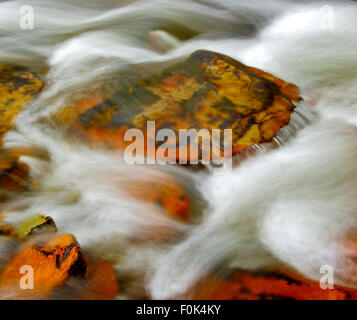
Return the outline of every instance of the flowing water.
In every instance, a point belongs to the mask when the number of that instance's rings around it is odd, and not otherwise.
[[[0,2],[0,63],[21,64],[33,70],[47,70],[45,90],[17,118],[16,127],[5,136],[5,147],[36,147],[47,151],[50,160],[27,157],[21,159],[31,167],[31,178],[41,186],[37,191],[15,198],[7,209],[6,222],[17,224],[36,212],[53,217],[60,232],[74,234],[86,256],[111,262],[124,283],[119,298],[136,297],[142,292],[153,298],[174,298],[190,289],[200,278],[212,272],[227,274],[232,267],[253,270],[288,267],[309,278],[319,280],[321,265],[331,265],[334,269],[336,283],[356,287],[353,261],[348,259],[343,242],[357,228],[357,33],[357,3],[351,1],[214,0],[147,1],[121,0],[69,1],[27,1]],[[80,140],[70,139],[63,128],[51,125],[49,120],[58,109],[99,90],[117,90],[138,79],[152,74],[177,61],[185,58],[197,49],[207,49],[228,55],[244,63],[271,73],[284,80],[297,84],[304,99],[299,107],[304,117],[298,117],[280,137],[285,143],[273,150],[263,150],[245,160],[228,175],[217,176],[205,171],[194,171],[172,166],[128,166],[119,152],[90,147]],[[170,219],[159,208],[149,207],[139,199],[130,199],[124,191],[132,179],[145,179],[148,184],[165,177],[168,172],[181,181],[191,198],[193,221],[185,223]],[[34,30],[19,29],[19,8],[26,4],[34,8]],[[154,236],[158,230],[165,230],[170,241],[158,241]],[[0,252],[4,260],[9,251],[3,243]]]

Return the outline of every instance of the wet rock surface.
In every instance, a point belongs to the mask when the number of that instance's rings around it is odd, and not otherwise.
[[[18,291],[20,284],[20,280],[24,275],[22,270],[23,266],[30,266],[33,271],[33,289],[36,291],[32,294],[44,295],[49,294],[53,288],[62,284],[68,278],[72,276],[78,276],[83,277],[86,272],[87,265],[80,248],[75,238],[71,235],[60,235],[54,237],[43,243],[39,242],[24,249],[9,263],[3,272],[0,283],[3,290],[10,287]]]
[[[131,86],[115,93],[107,100],[96,97],[80,101],[75,111],[70,108],[64,108],[55,116],[65,122],[74,121],[76,129],[93,145],[121,149],[129,144],[123,140],[127,129],[134,128],[142,130],[146,138],[154,144],[156,149],[162,144],[155,140],[156,134],[160,129],[172,129],[177,135],[165,141],[168,147],[176,149],[175,160],[180,160],[180,156],[178,141],[179,129],[232,129],[232,155],[248,149],[252,145],[269,142],[280,129],[289,123],[290,115],[294,108],[294,101],[299,101],[298,87],[261,70],[247,66],[227,56],[213,52],[201,50],[194,53],[186,60],[162,71],[158,75],[142,80]],[[187,153],[188,162],[201,159],[205,147],[200,144],[197,136],[191,142],[200,149],[196,158],[190,159],[191,153]],[[223,151],[222,143],[218,142],[211,152],[220,157]],[[147,121],[155,121],[155,130],[147,130]],[[145,149],[145,154],[150,156],[152,151]]]
[[[227,280],[217,279],[213,279],[202,285],[204,286],[208,284],[212,286],[211,291],[207,290],[208,294],[203,297],[197,292],[196,299],[233,300],[355,300],[357,297],[357,292],[353,289],[336,286],[332,289],[321,289],[319,282],[312,281],[305,278],[290,271],[284,273],[280,272],[251,273],[243,271],[238,271],[233,273]]]
[[[10,66],[0,65],[0,139],[2,139],[3,135],[11,128],[16,117],[26,106],[30,102],[31,102],[42,89],[43,87],[43,83],[37,74],[23,70],[23,69]],[[2,144],[0,141],[0,147]]]

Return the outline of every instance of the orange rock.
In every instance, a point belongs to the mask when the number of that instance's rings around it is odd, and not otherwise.
[[[319,283],[304,278],[298,275],[290,273],[277,273],[255,274],[244,272],[234,273],[231,280],[220,281],[217,285],[217,278],[216,285],[209,293],[207,288],[208,295],[204,295],[206,285],[202,284],[201,293],[195,298],[200,299],[227,300],[260,300],[285,299],[308,300],[342,300],[357,299],[357,291],[355,290],[335,286],[335,289],[321,289]]]
[[[29,172],[30,168],[25,164],[18,160],[22,156],[34,157],[39,158],[43,160],[48,160],[49,158],[47,151],[46,151],[41,148],[34,148],[22,148],[0,149],[0,203],[10,199],[15,193],[22,191],[32,190],[36,186],[35,182],[30,180],[30,176]]]
[[[86,271],[87,265],[80,248],[74,237],[68,234],[56,236],[45,243],[38,243],[26,248],[17,255],[6,267],[0,279],[0,291],[7,290],[14,290],[18,292],[21,297],[25,293],[31,297],[44,297],[48,296],[53,288],[62,284],[70,277],[76,276],[83,277]],[[30,266],[33,271],[33,290],[22,290],[20,287],[20,281],[24,276],[20,269],[24,266]]]
[[[80,292],[80,296],[79,299],[92,300],[109,300],[114,299],[119,292],[119,288],[116,277],[114,269],[109,263],[104,262],[96,263],[93,262],[88,264],[88,268],[87,273],[85,278],[86,284],[86,289]]]
[[[5,225],[0,225],[0,236],[11,236],[18,240],[22,241],[26,239],[32,235],[37,235],[52,232],[56,232],[57,228],[55,223],[51,217],[46,217],[42,215],[34,215],[28,220],[23,221],[23,222],[14,228],[14,226],[3,224]],[[4,218],[2,215],[0,218],[0,224]]]
[[[199,151],[197,155],[192,155],[188,152],[180,153],[183,149],[177,143],[180,129],[208,129],[210,136],[213,129],[232,129],[232,151],[233,155],[246,150],[252,145],[270,142],[277,132],[290,121],[290,115],[294,108],[294,101],[301,100],[297,86],[277,78],[270,74],[255,68],[247,66],[227,56],[210,51],[200,50],[192,54],[187,60],[166,69],[154,76],[139,81],[131,86],[120,90],[107,99],[99,96],[82,100],[76,106],[59,111],[57,117],[68,120],[91,145],[119,149],[123,149],[132,142],[123,141],[126,129],[135,128],[142,130],[145,138],[153,143],[155,150],[149,150],[147,145],[143,151],[144,155],[154,156],[153,151],[157,150],[162,144],[154,138],[159,129],[172,129],[176,135],[167,139],[165,146],[170,145],[170,149],[175,150],[174,159],[171,154],[160,155],[175,161],[182,159],[190,161],[201,160],[205,146],[201,146],[198,137],[193,138],[192,146],[197,146]],[[212,147],[212,154],[222,156],[222,145],[218,144]],[[155,121],[156,128],[151,132],[147,132],[147,121]],[[206,132],[205,139],[211,139]]]

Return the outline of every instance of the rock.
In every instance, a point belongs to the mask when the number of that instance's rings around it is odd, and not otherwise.
[[[144,210],[151,212],[156,212],[160,215],[160,209],[164,216],[179,222],[188,222],[191,220],[190,213],[191,213],[190,200],[185,191],[177,180],[169,174],[161,174],[159,179],[154,180],[152,176],[147,179],[129,179],[122,183],[120,187],[123,193],[136,201],[144,204]],[[151,220],[151,215],[143,215],[141,219],[148,219],[145,228],[143,225],[141,232],[133,235],[130,239],[136,243],[143,241],[144,243],[153,242],[165,242],[173,239],[177,234],[169,227],[170,223],[165,219],[158,219],[154,224]]]
[[[16,117],[30,101],[32,101],[35,97],[43,88],[43,84],[39,77],[35,74],[15,67],[0,65],[0,146],[2,145],[1,140],[3,135],[11,128]]]
[[[200,284],[197,289],[197,294],[194,299],[231,300],[270,300],[274,299],[315,300],[342,300],[357,299],[357,291],[352,289],[334,286],[334,289],[321,289],[319,282],[312,281],[290,272],[278,273],[273,272],[259,273],[255,274],[241,271],[235,273],[227,280],[210,279],[208,282]]]
[[[19,162],[15,162],[10,165],[10,167],[0,171],[0,204],[5,202],[9,200],[13,197],[18,193],[22,191],[26,190],[29,185],[29,168],[26,164]]]
[[[51,217],[46,217],[42,215],[35,215],[35,216],[28,220],[23,222],[16,231],[18,240],[22,240],[31,235],[35,235],[52,232],[56,232],[57,228],[55,223]]]
[[[19,192],[24,191],[32,190],[36,187],[36,183],[30,180],[29,167],[18,159],[22,156],[35,157],[44,160],[48,160],[49,156],[47,152],[40,148],[33,147],[31,148],[22,148],[0,149],[0,203],[4,202],[8,200]]]
[[[27,294],[30,298],[46,297],[50,294],[52,289],[63,284],[68,278],[77,276],[83,278],[86,272],[87,265],[80,248],[75,238],[69,234],[55,236],[44,242],[38,242],[24,249],[12,259],[3,272],[0,278],[0,293],[8,290],[17,292],[20,296]],[[20,287],[20,280],[24,275],[21,271],[22,266],[30,266],[33,270],[33,290],[22,290]]]
[[[158,205],[163,208],[169,217],[183,221],[188,221],[189,217],[190,202],[188,197],[185,192],[177,182],[172,177],[168,176],[165,178],[161,177],[159,181],[135,180],[128,180],[124,187],[127,194],[134,198],[148,203],[148,205]]]
[[[108,262],[88,262],[85,260],[80,247],[75,238],[69,234],[53,236],[52,238],[35,238],[35,243],[31,239],[32,244],[24,249],[8,262],[0,277],[0,297],[10,299],[53,299],[60,298],[102,300],[113,299],[119,292],[119,288],[114,269]],[[23,227],[25,233],[30,234],[38,231],[38,229],[49,228],[53,231],[54,223],[51,218],[41,216],[27,223],[27,227]],[[27,274],[20,268],[27,268],[31,267],[33,271],[33,288],[28,290],[20,287],[20,281]],[[2,230],[5,232],[7,228],[0,228],[0,234]],[[31,243],[29,240],[24,245]]]
[[[114,299],[119,293],[119,287],[117,282],[115,273],[114,269],[111,265],[106,262],[93,262],[88,264],[88,268],[87,273],[85,278],[86,284],[86,289],[80,292],[78,299],[91,300],[107,300]]]
[[[13,236],[15,232],[13,227],[11,226],[7,226],[8,225],[4,226],[0,226],[0,236]]]
[[[15,162],[17,163],[14,163],[8,168],[0,172],[0,188],[6,189],[8,191],[19,191],[25,187],[26,186],[26,182],[29,174],[29,168],[26,164],[19,162]]]
[[[234,155],[247,149],[252,145],[271,141],[277,131],[289,123],[291,113],[294,109],[293,101],[301,100],[297,86],[283,81],[263,71],[250,67],[222,54],[202,50],[194,53],[185,61],[164,70],[158,75],[142,80],[128,88],[117,92],[108,99],[98,102],[98,97],[86,99],[84,103],[80,102],[77,107],[77,113],[62,110],[68,119],[76,115],[76,127],[82,135],[88,139],[92,145],[121,149],[128,145],[123,138],[125,131],[130,128],[141,129],[146,136],[147,121],[156,121],[156,133],[159,129],[166,128],[173,129],[178,138],[178,129],[232,129],[233,139],[232,151]],[[176,162],[180,157],[176,139],[170,139],[171,147],[176,149]],[[148,140],[153,140],[157,149],[160,145],[150,133]],[[221,156],[221,149],[219,145],[213,152]],[[187,157],[189,161],[198,160]],[[204,151],[202,146],[200,154]]]
[[[0,148],[2,145],[2,138],[7,131],[11,129],[17,116],[29,102],[31,102],[42,89],[44,84],[36,74],[11,66],[0,65]],[[18,158],[22,155],[31,155],[29,150],[23,149],[10,150],[0,149],[0,203],[9,199],[12,192],[18,192],[26,187],[29,170],[28,166],[18,161]],[[32,153],[36,154],[37,150]]]
[[[0,225],[0,235],[5,236],[10,236],[18,240],[22,241],[26,239],[32,235],[38,235],[46,233],[57,232],[57,228],[55,223],[51,217],[46,217],[42,215],[35,215],[29,219],[24,221],[19,225],[15,228],[14,226],[6,225]],[[1,217],[0,222],[4,219]]]

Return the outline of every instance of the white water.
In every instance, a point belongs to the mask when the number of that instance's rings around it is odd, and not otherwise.
[[[43,191],[15,200],[6,220],[15,223],[34,213],[40,212],[54,218],[60,232],[73,233],[87,256],[112,261],[120,278],[132,277],[136,279],[122,293],[120,297],[127,298],[145,291],[154,298],[174,297],[190,288],[199,278],[213,270],[225,272],[234,267],[252,270],[268,267],[288,266],[310,278],[319,280],[321,265],[332,265],[335,271],[335,282],[356,287],[352,261],[348,260],[342,241],[357,228],[357,128],[357,52],[357,4],[350,1],[243,1],[238,0],[164,1],[67,1],[25,1],[35,8],[35,30],[21,31],[18,26],[20,1],[0,3],[0,62],[11,62],[33,67],[50,66],[46,89],[17,119],[17,128],[6,135],[6,147],[36,145],[46,148],[51,158],[50,162],[27,158],[22,159],[30,165],[33,179],[42,183]],[[119,88],[136,79],[152,73],[175,60],[187,56],[197,49],[206,49],[221,52],[300,86],[304,101],[301,107],[313,110],[316,115],[308,125],[286,144],[275,150],[265,151],[245,161],[228,176],[212,176],[205,172],[193,172],[179,168],[131,167],[124,164],[120,155],[109,151],[91,149],[78,141],[67,142],[59,128],[46,127],[43,121],[59,108],[97,89]],[[138,199],[129,199],[122,190],[136,177],[156,181],[169,170],[182,181],[202,217],[194,224],[183,224],[168,219],[160,208],[149,209]],[[158,228],[168,229],[173,238],[168,244],[151,239]],[[186,35],[185,39],[162,32],[172,25]],[[70,201],[74,197],[79,197],[77,202]],[[208,203],[204,206],[201,197]]]

